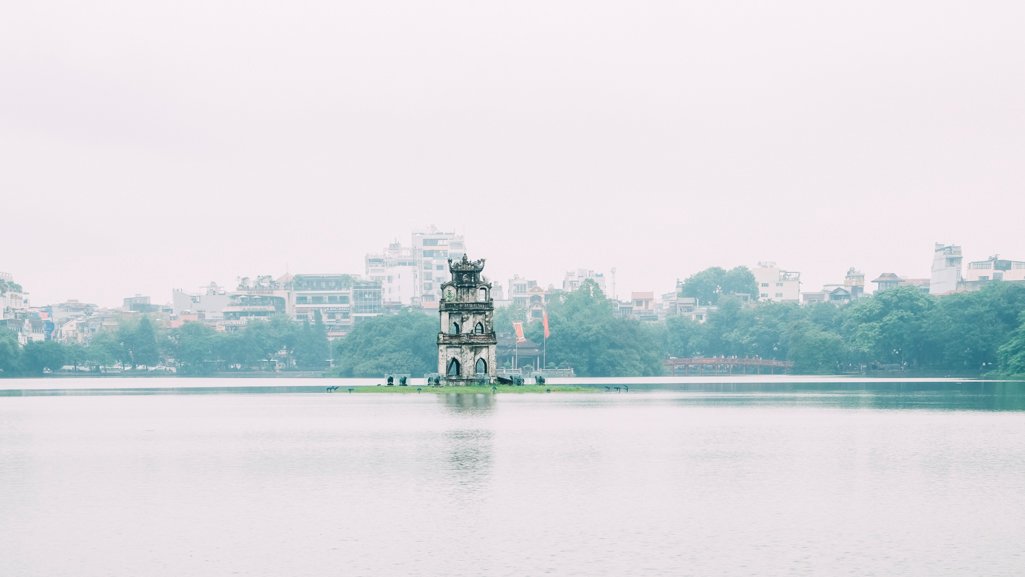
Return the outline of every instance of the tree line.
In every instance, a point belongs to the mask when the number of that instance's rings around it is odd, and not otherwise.
[[[37,376],[66,367],[97,372],[112,369],[127,371],[145,371],[157,367],[174,369],[177,374],[185,376],[201,376],[227,372],[273,371],[282,369],[323,370],[329,365],[331,353],[326,330],[319,316],[312,322],[297,323],[282,315],[252,322],[233,332],[219,332],[204,324],[191,322],[170,330],[159,330],[147,316],[136,319],[123,321],[116,330],[99,332],[87,345],[64,344],[53,341],[31,342],[20,348],[13,332],[0,330],[0,376]]]
[[[576,291],[556,294],[547,304],[551,333],[546,343],[548,368],[572,367],[579,376],[651,376],[665,374],[664,363],[670,357],[740,357],[790,361],[798,374],[841,374],[879,371],[929,375],[1025,375],[1025,284],[993,283],[979,291],[935,297],[909,286],[862,297],[846,305],[750,302],[757,289],[750,271],[740,267],[732,270],[708,269],[682,282],[680,292],[716,306],[704,322],[672,317],[662,322],[644,322],[618,316],[615,306],[594,282],[586,282]],[[410,310],[361,321],[345,338],[330,344],[319,316],[311,323],[298,323],[281,316],[249,323],[236,332],[222,333],[196,322],[160,332],[147,317],[122,324],[116,331],[100,333],[86,346],[41,342],[20,347],[12,333],[0,333],[0,370],[4,376],[37,375],[66,366],[142,368],[163,364],[175,367],[179,375],[207,375],[232,371],[323,370],[333,364],[330,374],[346,377],[377,377],[391,372],[419,376],[437,370],[437,317]],[[512,338],[513,321],[525,318],[526,312],[511,306],[495,312],[495,326],[501,337]],[[543,338],[541,321],[526,324],[526,337],[539,344]]]
[[[579,376],[651,376],[665,374],[664,362],[671,357],[738,357],[790,361],[796,374],[837,374],[887,372],[929,375],[976,376],[981,374],[1025,376],[1025,284],[994,283],[980,291],[935,297],[912,287],[902,287],[863,297],[844,305],[821,303],[803,306],[793,303],[751,302],[750,296],[758,290],[753,276],[744,266],[732,270],[710,269],[685,280],[680,293],[716,306],[704,322],[678,317],[655,323],[622,318],[595,282],[586,282],[576,291],[557,295],[547,303],[551,332],[546,344],[546,361],[549,368],[572,367]],[[411,312],[405,317],[383,317],[360,324],[337,348],[335,362],[342,376],[378,376],[387,372],[407,372],[415,375],[436,370],[436,319]],[[526,311],[511,307],[495,311],[495,327],[500,336],[512,338],[513,322],[525,318]],[[527,323],[525,336],[538,344],[544,339],[541,321]]]

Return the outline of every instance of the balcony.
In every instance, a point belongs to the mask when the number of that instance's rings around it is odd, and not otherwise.
[[[442,301],[440,306],[442,310],[449,311],[478,312],[486,312],[494,310],[493,301],[489,300],[490,301],[482,302],[478,301],[468,302],[448,302]]]
[[[497,338],[495,332],[481,334],[465,333],[456,334],[440,333],[438,339],[438,345],[492,345],[497,344]]]

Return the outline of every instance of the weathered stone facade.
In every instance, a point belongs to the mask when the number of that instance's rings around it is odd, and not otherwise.
[[[448,384],[468,384],[485,380],[490,383],[496,375],[496,350],[497,340],[493,325],[494,305],[492,294],[492,285],[481,276],[485,260],[469,261],[464,254],[460,261],[448,260],[452,280],[441,285],[442,294],[439,306],[440,320],[440,331],[438,337],[438,372]]]

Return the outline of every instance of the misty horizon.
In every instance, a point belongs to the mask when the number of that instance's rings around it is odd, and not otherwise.
[[[201,293],[214,284],[220,288],[230,291],[234,290],[242,279],[266,275],[276,279],[289,275],[346,274],[365,278],[365,266],[356,271],[340,270],[293,270],[287,266],[283,271],[265,269],[241,272],[229,278],[225,275],[189,286],[174,285],[161,292],[149,294],[138,291],[115,296],[108,302],[89,301],[71,296],[64,299],[42,302],[35,296],[39,291],[34,290],[15,274],[13,280],[21,285],[33,306],[44,306],[69,301],[85,302],[111,308],[121,306],[121,299],[138,296],[150,297],[154,304],[170,304],[172,292]],[[540,287],[548,289],[562,289],[564,275],[583,269],[606,275],[606,297],[627,300],[632,292],[653,292],[656,297],[676,290],[676,280],[682,282],[700,270],[681,272],[670,285],[644,288],[624,280],[618,268],[614,267],[605,268],[578,266],[567,269],[558,278],[542,279],[531,275],[529,271],[516,271],[499,277],[493,274],[483,274],[489,281],[502,287],[503,291],[509,291],[508,282],[516,276],[537,282]],[[884,273],[894,273],[905,279],[928,279],[930,275],[928,263],[921,274],[909,274],[902,271],[882,270],[874,271],[855,266],[842,267],[838,265],[835,277],[817,285],[810,285],[799,268],[782,266],[780,262],[768,259],[750,263],[726,263],[709,265],[729,269],[740,266],[753,270],[760,262],[774,263],[783,269],[801,273],[801,292],[817,291],[825,284],[842,284],[845,271],[852,267],[865,274],[865,288],[868,293],[875,292],[872,279]],[[488,269],[502,269],[486,256],[477,254],[472,249],[472,240],[467,242],[467,256],[474,259],[487,258]],[[56,289],[50,288],[47,293],[61,292],[73,295],[76,289],[63,286]],[[985,258],[972,258],[969,253],[962,268],[966,267],[968,262]],[[373,254],[377,251],[368,251],[363,257]],[[444,232],[459,233],[455,231],[437,229]],[[408,242],[399,242],[405,247],[409,247]],[[417,230],[436,229],[432,226]],[[932,254],[927,255],[931,264]]]

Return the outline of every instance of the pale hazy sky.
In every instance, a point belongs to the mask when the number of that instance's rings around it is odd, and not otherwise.
[[[430,224],[465,234],[471,256],[488,258],[487,276],[503,283],[513,272],[557,285],[568,268],[618,269],[617,292],[671,290],[674,281],[708,266],[752,265],[764,259],[803,273],[805,291],[839,280],[850,265],[860,267],[870,280],[882,272],[928,277],[933,241],[960,243],[972,261],[996,253],[1025,261],[1025,2],[945,1],[609,2],[589,1],[141,2],[7,2],[0,10],[0,270],[12,273],[38,305],[73,298],[111,306],[138,292],[167,303],[173,287],[193,289],[212,280],[231,285],[237,276],[305,272],[363,272],[363,256]]]

